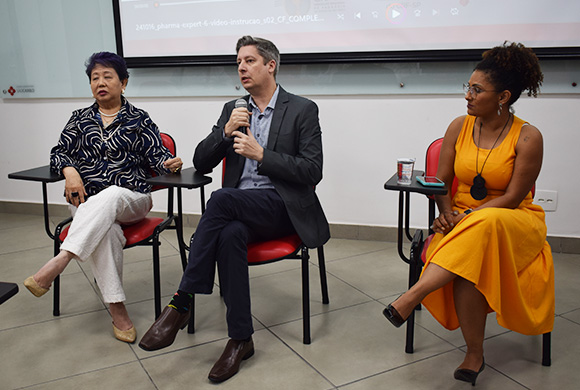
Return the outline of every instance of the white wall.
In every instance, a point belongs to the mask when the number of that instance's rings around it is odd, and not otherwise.
[[[418,170],[424,166],[425,149],[432,140],[443,135],[449,122],[455,117],[465,113],[465,102],[462,95],[445,96],[429,95],[406,96],[384,95],[378,96],[308,96],[319,104],[325,156],[324,178],[317,190],[330,223],[388,226],[396,226],[397,194],[383,190],[383,183],[394,173],[396,157],[416,157]],[[538,127],[544,135],[545,152],[543,168],[537,183],[537,190],[558,190],[558,206],[556,211],[547,213],[548,235],[580,238],[580,204],[578,197],[580,188],[577,171],[580,166],[580,127],[578,116],[580,109],[580,95],[544,95],[536,99],[522,97],[516,104],[516,114]],[[29,99],[0,101],[0,123],[3,139],[0,148],[0,201],[42,202],[40,184],[9,180],[8,173],[48,164],[49,149],[56,143],[60,132],[74,109],[91,105],[92,99]],[[185,162],[185,167],[192,166],[191,160],[194,147],[208,133],[220,114],[225,98],[131,98],[130,83],[127,94],[132,103],[148,112],[161,129],[170,133],[176,138],[179,154]],[[426,200],[422,196],[412,195],[412,226],[426,227]],[[192,191],[185,195],[185,212],[200,213],[198,192]],[[64,203],[62,182],[48,186],[50,203]],[[215,174],[210,191],[219,187],[219,177]],[[161,198],[156,196],[156,204],[163,205]],[[292,85],[285,85],[286,89],[292,92]],[[87,84],[87,97],[91,93]]]

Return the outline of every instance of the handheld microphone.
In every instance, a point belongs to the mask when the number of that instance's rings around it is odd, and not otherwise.
[[[241,98],[239,99],[237,99],[235,103],[235,108],[242,108],[242,107],[247,109],[247,101]],[[247,134],[246,127],[242,127],[244,126],[238,128],[238,131],[243,132],[241,133]]]

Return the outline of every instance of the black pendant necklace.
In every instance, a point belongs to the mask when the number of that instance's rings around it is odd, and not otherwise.
[[[477,175],[473,178],[473,184],[470,190],[470,193],[473,199],[478,200],[483,200],[487,195],[487,189],[485,186],[485,179],[481,176],[486,163],[498,140],[507,126],[511,118],[511,114],[509,114],[508,119],[505,124],[500,133],[496,139],[489,152],[482,166],[481,171],[478,171],[478,166],[479,146],[481,139],[482,120],[480,120],[479,133],[479,137],[477,145],[476,166],[476,171]],[[474,124],[474,131],[475,129],[475,122]]]

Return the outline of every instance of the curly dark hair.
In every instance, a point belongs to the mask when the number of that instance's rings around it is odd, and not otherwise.
[[[511,98],[507,105],[511,105],[517,101],[523,91],[528,90],[528,96],[537,97],[543,78],[538,59],[534,52],[530,49],[519,43],[505,41],[502,46],[498,46],[484,52],[482,56],[483,60],[475,66],[475,70],[484,72],[497,91],[509,90],[511,93]]]

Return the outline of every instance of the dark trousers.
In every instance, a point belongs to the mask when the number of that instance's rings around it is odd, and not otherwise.
[[[282,199],[274,189],[245,189],[223,188],[213,193],[195,232],[189,255],[188,264],[181,281],[179,289],[188,293],[211,294],[214,286],[216,263],[220,277],[220,286],[227,309],[228,337],[239,340],[246,339],[253,334],[251,311],[247,254],[247,244],[254,241],[260,241],[282,237],[294,233],[294,229],[288,215]]]

